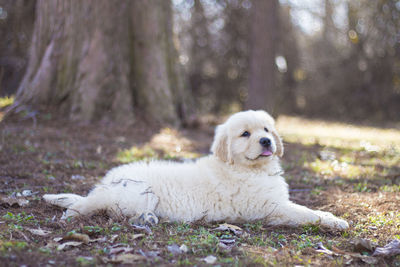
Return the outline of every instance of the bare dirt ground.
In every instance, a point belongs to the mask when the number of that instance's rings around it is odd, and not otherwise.
[[[333,232],[313,224],[296,229],[268,227],[261,221],[233,226],[229,225],[197,223],[192,224],[164,222],[150,229],[133,225],[124,219],[116,220],[100,215],[65,222],[59,221],[63,210],[45,204],[40,197],[45,193],[73,192],[86,195],[91,187],[111,168],[126,162],[156,158],[175,160],[198,157],[207,153],[213,134],[213,123],[209,120],[196,129],[177,129],[149,127],[140,123],[130,126],[119,126],[112,124],[78,125],[55,119],[48,114],[32,120],[1,122],[0,130],[0,266],[60,266],[83,265],[87,266],[132,264],[137,265],[218,265],[222,266],[297,265],[305,266],[336,265],[379,265],[400,266],[400,259],[395,250],[387,250],[385,255],[377,256],[375,247],[383,247],[392,241],[400,239],[400,147],[400,131],[361,127],[311,121],[292,117],[281,117],[278,121],[278,128],[284,137],[286,153],[282,161],[291,190],[291,200],[309,207],[329,211],[351,222],[351,228],[345,232]]]

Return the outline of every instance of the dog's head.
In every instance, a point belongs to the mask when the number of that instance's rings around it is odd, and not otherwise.
[[[283,144],[274,126],[274,119],[267,113],[261,110],[257,111],[250,110],[237,113],[233,115],[223,124],[217,127],[211,150],[213,154],[225,162],[232,164],[237,164],[250,167],[267,163],[276,156],[283,157]]]

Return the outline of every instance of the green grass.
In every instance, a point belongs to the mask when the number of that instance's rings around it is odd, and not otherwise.
[[[147,146],[145,146],[141,148],[134,146],[134,147],[120,151],[118,153],[116,157],[117,161],[123,163],[127,163],[145,160],[147,161],[158,158],[156,151],[151,148]]]

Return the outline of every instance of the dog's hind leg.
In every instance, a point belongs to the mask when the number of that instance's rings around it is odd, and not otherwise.
[[[68,208],[74,204],[84,199],[84,197],[74,194],[45,194],[44,196],[43,194],[43,199],[47,202],[53,205],[60,206],[58,207]]]
[[[44,194],[43,199],[50,204],[65,208],[68,208],[62,218],[75,217],[81,215],[86,215],[91,213],[97,210],[101,209],[101,201],[96,201],[96,199],[88,199],[88,197],[84,197],[74,194]]]

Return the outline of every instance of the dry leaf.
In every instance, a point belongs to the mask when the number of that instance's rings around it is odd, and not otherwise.
[[[29,204],[29,201],[25,199],[21,198],[7,197],[2,197],[4,198],[0,198],[0,204],[1,206],[10,207],[21,207],[25,206]]]
[[[63,250],[71,246],[74,247],[75,247],[79,246],[83,244],[83,242],[71,241],[69,242],[68,242],[61,244],[57,247],[57,250]]]
[[[86,244],[88,244],[90,241],[90,239],[88,235],[84,234],[76,233],[71,233],[73,234],[69,234],[63,237],[62,241],[72,240],[75,241],[82,242]]]
[[[114,247],[116,248],[111,248],[109,254],[112,255],[123,253],[128,253],[133,251],[133,248],[129,247]]]
[[[147,251],[145,252],[140,249],[139,250],[138,252],[143,256],[146,258],[159,258],[159,256],[160,252],[158,251]]]
[[[315,251],[319,253],[323,253],[329,255],[338,255],[338,254],[333,252],[333,251],[330,250],[325,247],[324,246],[321,241],[320,243],[319,241],[318,245],[317,243],[318,249]]]
[[[181,248],[176,244],[172,244],[172,245],[167,246],[167,250],[175,256],[180,254],[183,252],[179,249]]]
[[[221,231],[229,231],[235,234],[236,235],[240,235],[244,232],[243,231],[240,227],[233,225],[225,223],[223,224],[221,224],[216,228],[212,230]]]
[[[145,225],[140,225],[132,224],[131,226],[136,230],[143,231],[150,235],[152,234],[152,231],[149,226]]]
[[[99,237],[101,238],[94,239],[90,239],[89,243],[90,241],[90,243],[99,242],[106,242],[107,240],[107,238],[105,237]]]
[[[183,253],[187,253],[189,249],[188,248],[185,244],[182,244],[179,248]]]
[[[378,263],[379,259],[371,256],[362,256],[360,259],[364,262],[371,265],[374,265]]]
[[[372,256],[381,256],[385,257],[399,255],[400,253],[400,240],[398,239],[394,239],[388,244],[383,247],[377,247],[374,252]]]
[[[220,239],[220,242],[226,245],[231,245],[235,244],[235,239]]]
[[[354,245],[354,251],[357,252],[361,252],[359,253],[366,252],[373,252],[376,246],[377,245],[370,240],[361,238],[359,238],[353,241]]]
[[[215,256],[211,255],[208,256],[202,259],[204,261],[208,264],[214,264],[216,262],[217,258]]]
[[[111,237],[109,241],[110,243],[114,243],[114,242],[118,237],[118,235],[115,235],[111,236]]]
[[[145,234],[133,234],[132,237],[133,240],[140,238],[145,236]]]
[[[56,237],[52,239],[54,240],[52,241],[59,242],[63,240],[63,238],[61,237]]]
[[[34,192],[31,190],[23,190],[21,193],[22,196],[26,197],[30,197],[39,193],[39,191]]]
[[[35,229],[27,228],[27,230],[31,233],[35,235],[42,236],[46,236],[52,233],[53,232],[45,230],[38,228],[40,229]]]
[[[107,259],[108,263],[113,263],[128,264],[132,264],[138,261],[144,260],[146,259],[144,256],[135,254],[119,254],[121,255],[116,255],[116,256],[109,260],[108,261]]]
[[[51,241],[49,242],[48,242],[44,248],[53,249],[57,248],[59,244],[55,242]]]

